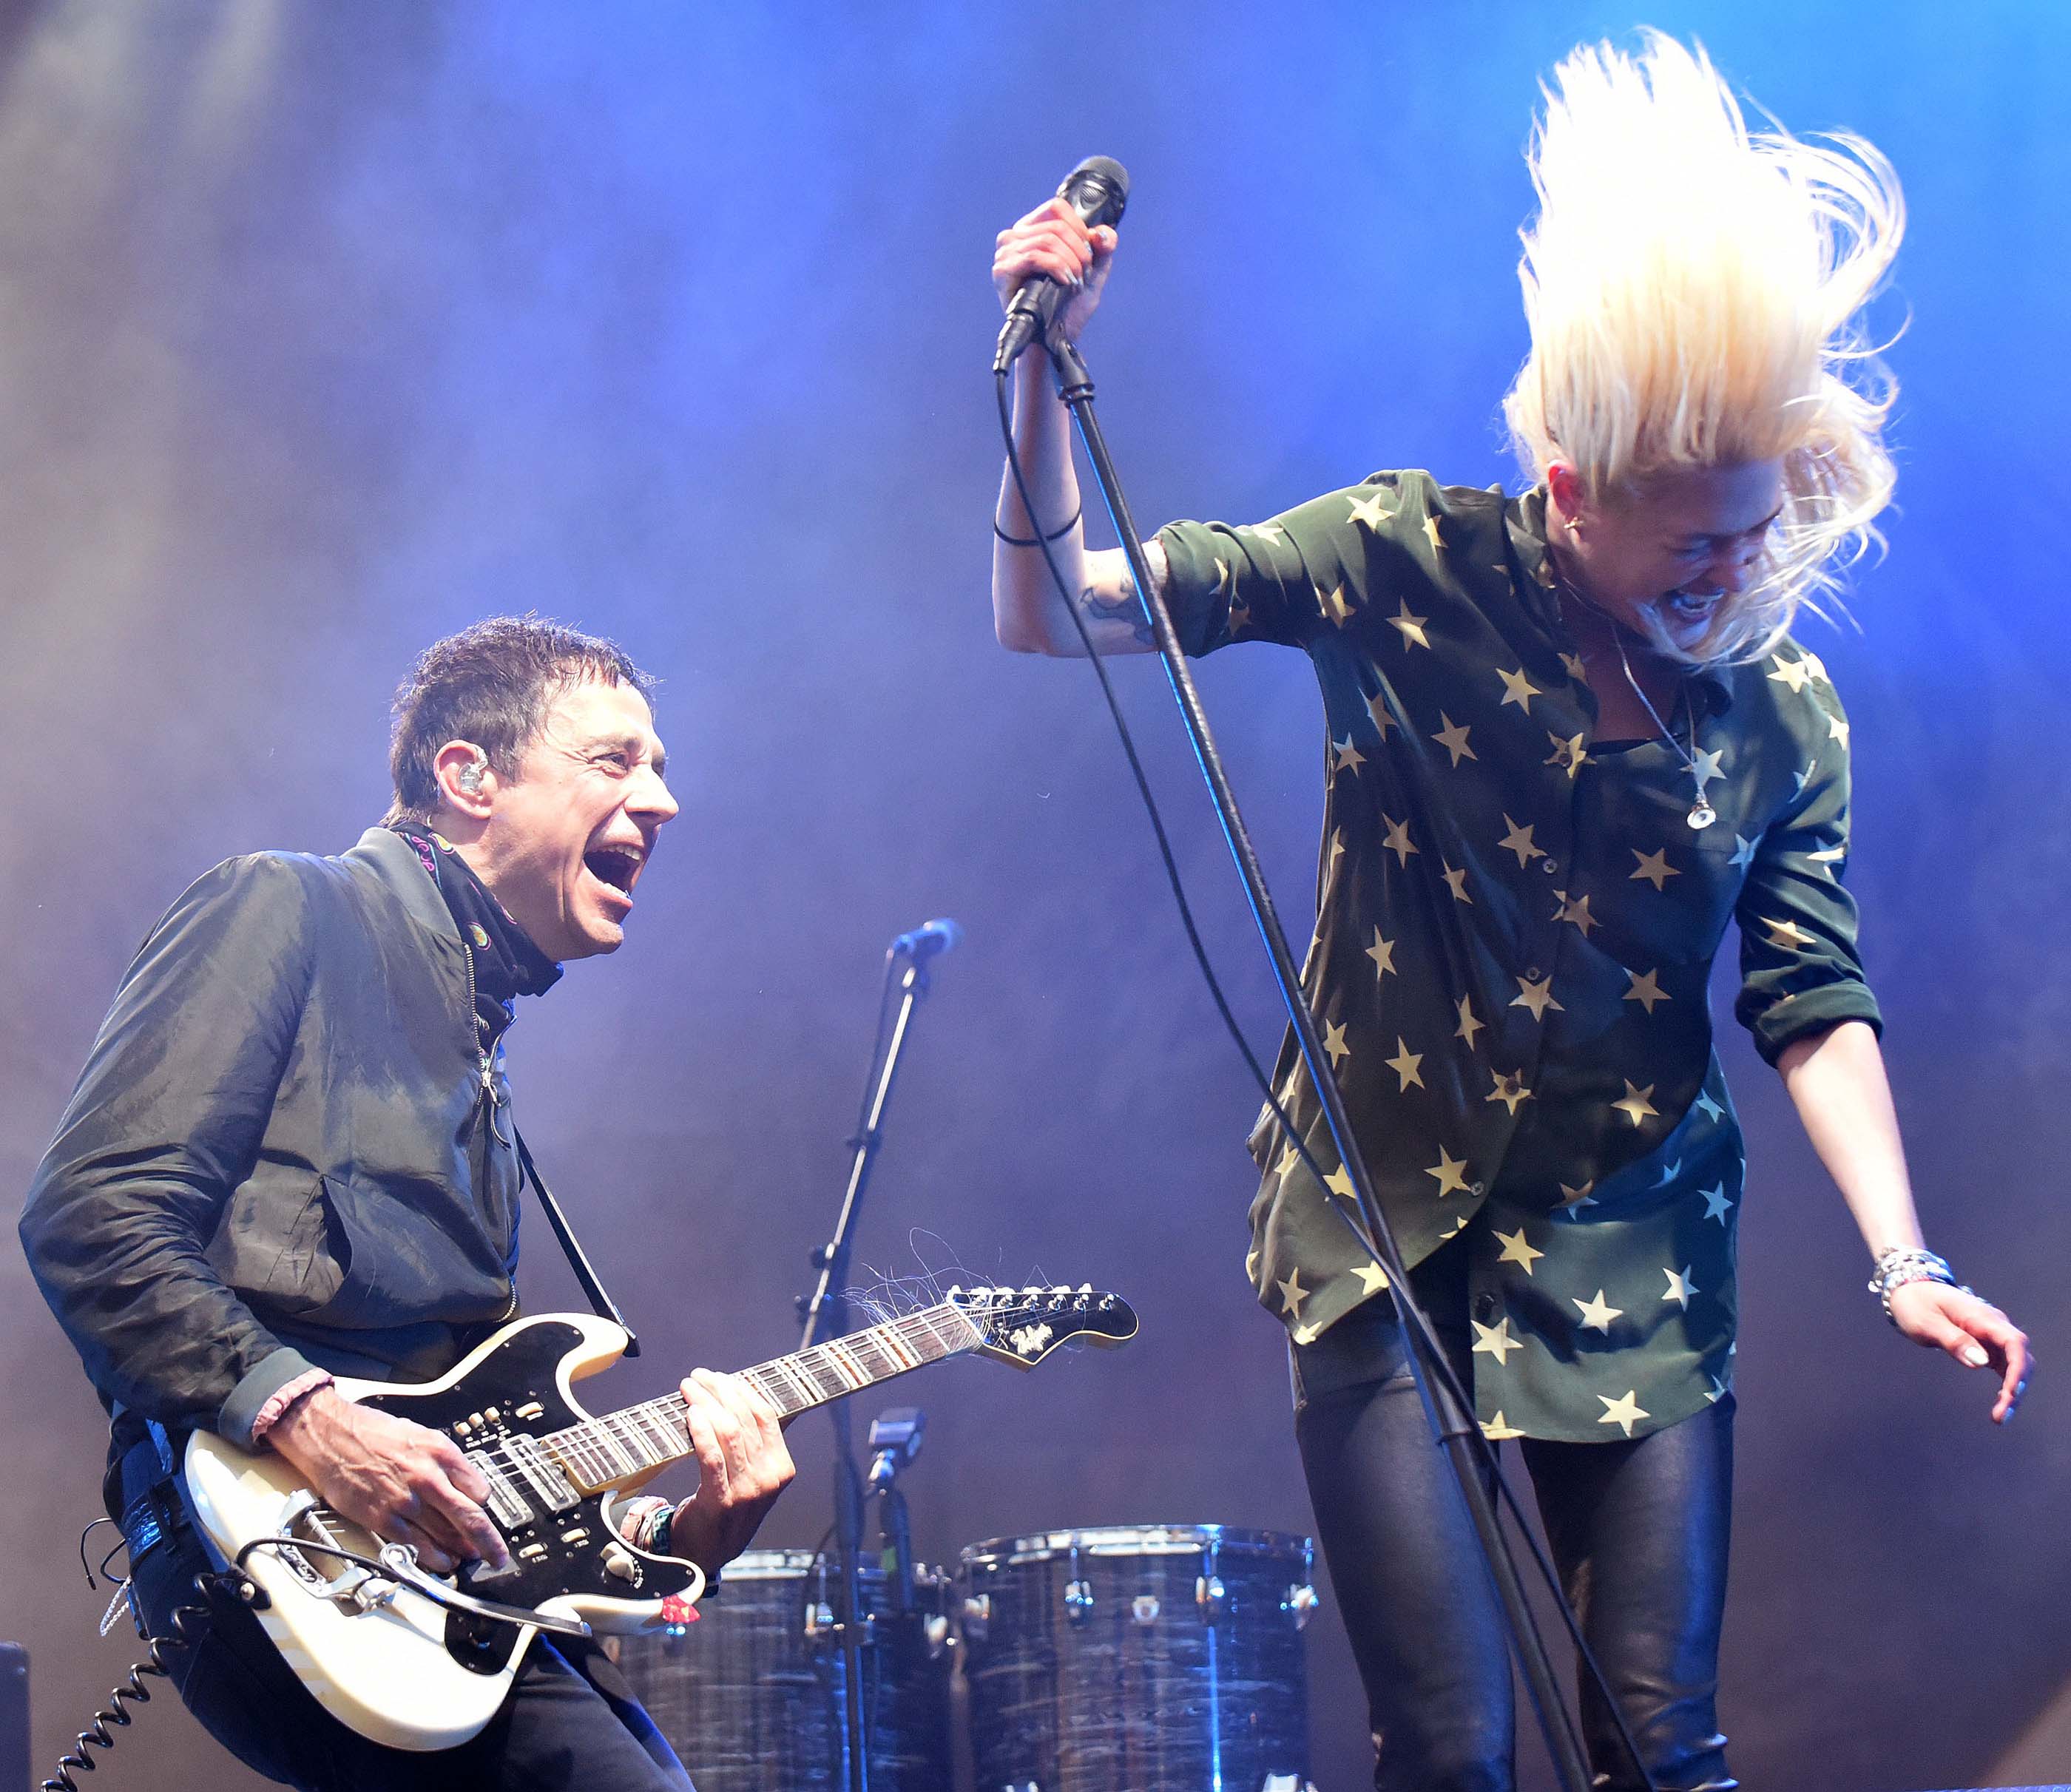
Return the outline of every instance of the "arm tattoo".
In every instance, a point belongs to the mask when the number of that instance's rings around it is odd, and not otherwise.
[[[1102,597],[1090,585],[1081,593],[1081,608],[1089,621],[1127,624],[1135,641],[1146,646],[1155,645],[1153,629],[1138,600],[1138,591],[1133,576],[1125,572],[1119,595],[1111,600]]]

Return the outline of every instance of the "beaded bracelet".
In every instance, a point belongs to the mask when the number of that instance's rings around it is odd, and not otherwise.
[[[1027,547],[1057,540],[1078,525],[1083,515],[1083,504],[1071,518],[1055,532],[1037,537],[1019,538],[1007,534],[995,520],[993,525],[995,535],[1000,540],[1012,547]]]
[[[1926,1249],[1903,1249],[1893,1248],[1880,1253],[1876,1261],[1876,1271],[1868,1286],[1868,1290],[1878,1295],[1886,1318],[1895,1326],[1897,1322],[1892,1310],[1890,1295],[1898,1288],[1913,1282],[1931,1281],[1955,1288],[1962,1294],[1974,1296],[1974,1290],[1958,1282],[1946,1261]]]

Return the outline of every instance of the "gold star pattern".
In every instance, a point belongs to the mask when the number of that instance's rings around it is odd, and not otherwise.
[[[1398,615],[1385,619],[1400,631],[1406,650],[1412,646],[1430,649],[1430,644],[1424,626],[1429,618],[1411,614],[1405,598],[1401,601]]]
[[[1528,1008],[1535,1021],[1542,1020],[1545,1011],[1564,1011],[1563,1005],[1550,995],[1551,975],[1535,982],[1519,975],[1515,979],[1521,992],[1508,1006]]]
[[[1561,652],[1559,656],[1565,670],[1576,683],[1587,683],[1587,668],[1585,662],[1579,654]]]
[[[1521,826],[1505,812],[1502,817],[1509,831],[1497,843],[1500,849],[1511,851],[1517,858],[1520,869],[1526,868],[1532,859],[1547,857],[1544,849],[1536,847],[1532,838],[1536,824]]]
[[[1462,997],[1456,1005],[1459,1023],[1454,1036],[1463,1040],[1471,1050],[1474,1046],[1474,1036],[1476,1031],[1485,1029],[1487,1023],[1479,1021],[1473,1014],[1470,998]]]
[[[1651,1085],[1642,1089],[1636,1087],[1630,1080],[1625,1080],[1626,1097],[1610,1105],[1618,1110],[1625,1113],[1636,1129],[1645,1117],[1658,1117],[1658,1111],[1651,1104],[1651,1098],[1655,1085]]]
[[[1714,1404],[1729,1391],[1729,1384],[1719,1376],[1712,1376],[1708,1378],[1712,1384],[1704,1396],[1708,1402]]]
[[[1570,1297],[1579,1310],[1581,1329],[1595,1329],[1608,1336],[1612,1322],[1622,1315],[1623,1310],[1610,1306],[1605,1299],[1605,1290],[1600,1287],[1592,1300],[1586,1302]]]
[[[1529,715],[1529,703],[1531,698],[1544,694],[1532,685],[1522,668],[1515,672],[1504,671],[1499,668],[1496,675],[1503,684],[1505,692],[1499,707],[1515,703]]]
[[[1736,849],[1728,863],[1733,867],[1745,868],[1751,867],[1757,842],[1735,834]]]
[[[1575,1218],[1581,1208],[1599,1205],[1593,1195],[1594,1181],[1593,1178],[1577,1188],[1562,1183],[1559,1185],[1562,1199],[1560,1211],[1571,1219]]]
[[[1706,1114],[1707,1118],[1715,1124],[1722,1117],[1724,1110],[1709,1095],[1708,1092],[1700,1089],[1695,1099],[1695,1105]]]
[[[1405,1040],[1399,1036],[1397,1053],[1395,1057],[1383,1061],[1398,1073],[1400,1080],[1399,1093],[1405,1093],[1411,1085],[1425,1086],[1419,1070],[1423,1054],[1409,1052]]]
[[[1364,954],[1375,962],[1376,979],[1396,970],[1392,959],[1392,950],[1395,942],[1384,937],[1376,925],[1373,933],[1373,944],[1365,949]]]
[[[1312,1291],[1302,1287],[1298,1267],[1291,1270],[1289,1277],[1275,1283],[1281,1294],[1284,1314],[1298,1319],[1301,1306]]]
[[[1291,1340],[1298,1346],[1305,1346],[1313,1343],[1320,1334],[1318,1327],[1314,1323],[1296,1326],[1290,1332]]]
[[[1330,1192],[1348,1202],[1357,1203],[1356,1191],[1346,1167],[1341,1164],[1326,1180],[1325,1186]]]
[[[1300,1153],[1291,1143],[1286,1147],[1275,1167],[1275,1173],[1284,1179],[1300,1161]]]
[[[1421,850],[1409,841],[1406,821],[1398,822],[1384,814],[1382,818],[1387,825],[1387,831],[1383,842],[1383,849],[1397,853],[1400,863],[1405,866],[1408,857]]]
[[[1630,849],[1638,861],[1637,868],[1630,874],[1630,880],[1648,880],[1657,891],[1663,890],[1667,878],[1682,875],[1679,870],[1667,864],[1665,847],[1651,854],[1642,854],[1635,848]]]
[[[1472,905],[1472,899],[1466,892],[1463,884],[1468,872],[1464,867],[1456,870],[1447,865],[1443,871],[1442,880],[1451,892],[1456,901]]]
[[[1650,1016],[1658,1003],[1671,1001],[1671,998],[1660,988],[1658,982],[1659,969],[1649,970],[1642,975],[1627,968],[1626,971],[1630,986],[1622,999],[1639,1002]]]
[[[1484,1098],[1487,1102],[1503,1101],[1506,1105],[1507,1112],[1514,1117],[1519,1105],[1524,1101],[1532,1098],[1532,1092],[1524,1085],[1520,1072],[1500,1073],[1491,1071],[1494,1086],[1492,1092]]]
[[[1343,584],[1340,582],[1327,593],[1319,585],[1315,588],[1317,599],[1322,613],[1341,629],[1353,614],[1353,607],[1347,598]]]
[[[1515,1262],[1521,1265],[1528,1277],[1533,1274],[1532,1263],[1546,1253],[1531,1246],[1527,1240],[1524,1227],[1520,1224],[1515,1233],[1507,1234],[1497,1231],[1493,1234],[1503,1246],[1498,1263]]]
[[[1441,1199],[1452,1193],[1467,1194],[1471,1192],[1462,1175],[1467,1167],[1467,1159],[1454,1160],[1441,1145],[1439,1164],[1426,1170],[1425,1173],[1436,1179],[1439,1184],[1436,1195]]]
[[[1580,733],[1565,740],[1548,730],[1548,736],[1554,750],[1543,763],[1565,769],[1572,781],[1586,761],[1586,755],[1584,748],[1585,734]]]
[[[1595,1396],[1606,1405],[1606,1411],[1597,1421],[1601,1424],[1615,1424],[1620,1426],[1627,1439],[1632,1437],[1634,1422],[1652,1416],[1637,1404],[1636,1390],[1629,1389],[1624,1396],[1615,1400],[1601,1395]]]
[[[1493,1328],[1478,1321],[1470,1321],[1476,1335],[1470,1353],[1487,1353],[1495,1356],[1499,1367],[1507,1367],[1507,1356],[1509,1352],[1524,1348],[1522,1342],[1511,1336],[1508,1331],[1508,1320],[1506,1315]]]
[[[1729,1211],[1733,1204],[1725,1195],[1724,1186],[1722,1183],[1716,1187],[1699,1191],[1705,1203],[1704,1220],[1717,1221],[1723,1228],[1726,1224]]]
[[[1368,1261],[1355,1265],[1353,1273],[1360,1282],[1363,1298],[1387,1290],[1390,1286],[1389,1279],[1385,1272],[1379,1265]]]
[[[1334,830],[1331,838],[1327,873],[1334,873],[1336,863],[1345,852],[1342,830]]]
[[[1695,761],[1690,770],[1700,797],[1708,782],[1724,776],[1720,765],[1724,750],[1708,751],[1693,748],[1692,757]]]
[[[1663,1272],[1669,1286],[1662,1297],[1663,1304],[1673,1300],[1684,1310],[1688,1310],[1691,1296],[1698,1291],[1692,1281],[1692,1268],[1686,1265],[1680,1272],[1664,1268]]]
[[[1327,1023],[1325,1048],[1331,1059],[1333,1069],[1336,1069],[1346,1058],[1351,1055],[1351,1049],[1347,1042],[1345,1025],[1339,1023]]]
[[[1448,1228],[1440,1234],[1440,1242],[1446,1242],[1460,1235],[1466,1228],[1469,1222],[1469,1216],[1462,1215],[1457,1217]]]
[[[1453,767],[1457,768],[1462,759],[1478,759],[1477,756],[1468,743],[1469,726],[1452,724],[1449,715],[1441,710],[1441,729],[1429,738],[1446,747],[1450,755]]]
[[[1803,658],[1795,662],[1786,662],[1779,653],[1773,658],[1776,670],[1767,675],[1770,682],[1785,683],[1794,693],[1802,692],[1811,675],[1811,668]]]
[[[1819,866],[1823,872],[1831,881],[1835,877],[1834,866],[1845,863],[1848,852],[1847,846],[1844,845],[1810,853],[1806,855],[1809,863]]]
[[[1552,918],[1556,921],[1572,922],[1577,926],[1586,941],[1593,927],[1601,925],[1590,912],[1591,897],[1586,894],[1574,900],[1570,900],[1564,892],[1555,892],[1559,905]]]
[[[1802,663],[1808,667],[1813,678],[1831,685],[1831,681],[1819,656],[1815,653],[1802,649]]]
[[[1783,949],[1797,949],[1815,944],[1815,937],[1790,921],[1761,917],[1761,925],[1770,930],[1769,945]]]
[[[1383,695],[1377,693],[1368,699],[1367,707],[1380,739],[1384,742],[1391,731],[1399,725],[1388,711]]]
[[[1851,724],[1837,716],[1829,717],[1829,738],[1839,741],[1845,750],[1848,745]]]
[[[1421,526],[1434,555],[1442,551],[1445,546],[1436,514],[1427,514]]]
[[[1331,773],[1333,778],[1339,772],[1349,770],[1355,773],[1365,761],[1364,757],[1357,750],[1351,735],[1348,734],[1343,743],[1331,742],[1334,758]]]
[[[1509,1425],[1502,1410],[1499,1409],[1491,1420],[1481,1421],[1481,1426],[1486,1439],[1493,1442],[1522,1437],[1527,1434],[1520,1429]]]
[[[1277,547],[1283,542],[1286,537],[1286,531],[1281,526],[1272,523],[1260,523],[1241,527],[1238,532],[1250,533],[1266,540],[1269,544]]]
[[[1347,520],[1353,526],[1364,527],[1377,533],[1381,524],[1393,519],[1397,512],[1386,506],[1386,499],[1392,494],[1382,488],[1376,488],[1367,498],[1352,500]]]

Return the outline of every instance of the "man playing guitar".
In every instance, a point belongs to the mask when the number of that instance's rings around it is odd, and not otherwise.
[[[399,691],[391,762],[396,797],[387,821],[338,858],[267,852],[228,861],[195,883],[153,930],[127,972],[32,1189],[20,1228],[31,1266],[114,1420],[107,1496],[132,1543],[133,1598],[141,1626],[163,1638],[209,1560],[181,1508],[176,1478],[183,1437],[197,1429],[285,1460],[329,1509],[441,1572],[507,1560],[506,1541],[484,1508],[491,1486],[448,1433],[344,1397],[333,1376],[405,1383],[440,1376],[512,1316],[521,1174],[501,1042],[518,996],[543,994],[568,960],[616,951],[660,828],[676,814],[648,703],[652,683],[615,644],[538,621],[494,618],[433,646]],[[260,1774],[294,1786],[676,1788],[691,1782],[596,1643],[563,1635],[534,1639],[495,1717],[460,1747],[414,1753],[370,1741],[319,1706],[246,1608],[220,1593],[171,1659],[182,1697],[215,1737]],[[650,1499],[626,1509],[629,1540],[713,1572],[742,1550],[794,1470],[772,1405],[742,1379],[698,1371],[682,1383],[685,1426],[701,1473],[696,1494],[674,1507]]]

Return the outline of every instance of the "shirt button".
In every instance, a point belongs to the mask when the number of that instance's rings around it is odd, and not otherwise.
[[[1527,971],[1524,974],[1527,981],[1536,982],[1542,980],[1543,973],[1540,966],[1536,964],[1528,967]]]
[[[1544,873],[1549,875],[1557,874],[1559,870],[1558,860],[1548,855],[1544,861],[1541,867]]]
[[[1493,1319],[1498,1304],[1494,1294],[1485,1292],[1476,1296],[1474,1304],[1475,1317],[1486,1326]]]
[[[1470,1193],[1477,1199],[1483,1197],[1487,1193],[1487,1187],[1484,1182],[1477,1181],[1470,1185]]]

